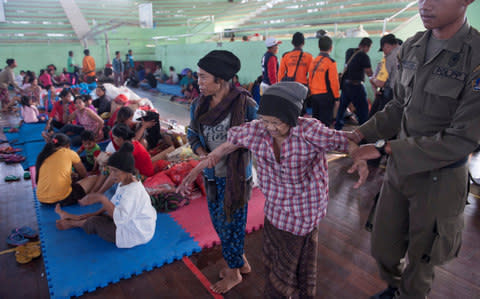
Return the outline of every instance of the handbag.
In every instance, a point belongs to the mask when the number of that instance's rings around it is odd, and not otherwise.
[[[344,76],[347,71],[348,67],[348,66],[353,59],[360,51],[358,48],[353,55],[350,57],[345,66],[343,72],[339,73],[339,82],[340,88],[341,90],[344,82]]]
[[[293,73],[293,77],[285,76],[283,77],[281,81],[283,82],[290,81],[295,81],[296,75],[300,61],[301,61],[303,53],[303,51],[301,51],[301,53],[297,62],[294,74]],[[287,72],[288,74],[288,69]]]

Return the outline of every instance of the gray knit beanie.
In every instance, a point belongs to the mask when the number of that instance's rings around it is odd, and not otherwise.
[[[269,87],[262,96],[257,114],[272,116],[279,118],[283,122],[287,124],[291,127],[295,127],[297,124],[297,120],[301,113],[303,106],[303,102],[307,96],[308,90],[305,86],[297,82],[286,81],[284,82],[280,82]]]

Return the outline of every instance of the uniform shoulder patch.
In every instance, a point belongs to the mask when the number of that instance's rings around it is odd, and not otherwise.
[[[472,87],[473,91],[478,92],[480,92],[480,77],[477,78],[472,81]]]

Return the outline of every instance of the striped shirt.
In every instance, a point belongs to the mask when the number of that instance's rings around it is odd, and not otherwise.
[[[273,149],[273,139],[260,120],[255,120],[237,127],[231,128],[228,133],[228,142],[247,148],[255,155],[257,162],[257,169],[260,187],[266,198],[264,211],[267,218],[276,228],[298,235],[303,236],[312,231],[326,214],[328,199],[328,177],[326,151],[336,151],[347,152],[348,142],[344,132],[329,129],[316,119],[305,118],[299,117],[297,126],[290,129],[289,136],[283,142],[280,154],[280,163],[276,161]]]

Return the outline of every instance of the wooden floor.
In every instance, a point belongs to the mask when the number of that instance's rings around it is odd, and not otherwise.
[[[369,234],[363,227],[372,203],[372,199],[379,189],[384,171],[380,168],[371,174],[366,185],[356,192],[351,188],[356,178],[345,173],[350,162],[348,158],[333,161],[329,163],[330,185],[330,199],[327,216],[319,226],[318,291],[317,298],[364,298],[384,288],[385,284],[380,280],[375,263],[369,252]],[[449,298],[480,298],[480,218],[479,197],[471,193],[465,212],[464,242],[459,258],[442,267],[438,267],[430,298],[438,299]],[[208,298],[212,297],[181,260],[176,262],[84,295],[83,298]],[[22,175],[23,171],[19,165],[10,166],[0,162],[0,239],[5,239],[12,228],[24,225],[38,228],[32,200],[32,190],[30,181],[6,183],[2,179],[9,174]],[[0,254],[0,299],[9,298],[48,298],[49,294],[43,261],[40,257],[27,265],[16,264],[14,253]],[[261,262],[262,230],[246,236],[246,254],[252,266],[253,270],[251,274],[244,276],[244,281],[223,297],[228,298],[261,298],[264,284],[264,270]],[[223,266],[220,247],[204,250],[189,258],[212,283],[217,280],[218,270]],[[17,121],[15,116],[1,115],[0,126],[10,125]],[[480,173],[480,158],[474,157],[471,168]],[[0,242],[0,252],[10,247],[4,242]],[[472,187],[472,193],[479,194],[477,187]]]

